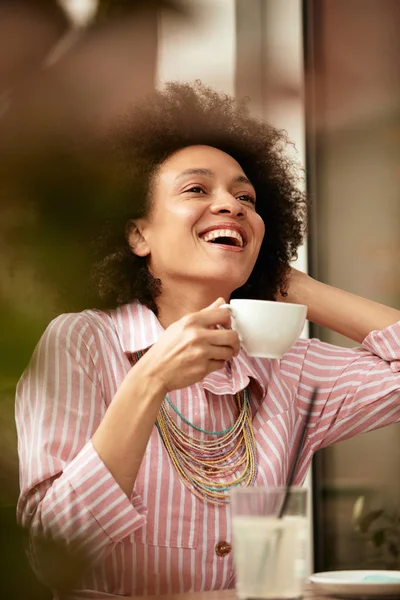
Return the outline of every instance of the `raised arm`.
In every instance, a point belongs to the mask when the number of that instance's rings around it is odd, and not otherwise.
[[[343,335],[360,344],[371,331],[384,329],[400,320],[400,310],[392,308],[320,282],[302,272],[292,268],[289,280],[288,296],[282,301],[304,304],[309,308],[307,318],[312,322]]]
[[[314,406],[307,444],[309,457],[318,449],[356,435],[399,421],[400,417],[400,311],[354,295],[319,282],[292,268],[289,284],[288,296],[283,300],[307,305],[309,320],[346,336],[362,345],[356,348],[344,348],[325,343],[316,339],[300,340],[296,348],[289,351],[283,363],[283,372],[290,377],[294,376],[294,365],[299,364],[299,381],[296,400],[301,415],[306,416],[313,388],[318,387],[317,401]],[[304,349],[304,355],[300,361],[299,355]],[[308,464],[305,456],[304,465]]]

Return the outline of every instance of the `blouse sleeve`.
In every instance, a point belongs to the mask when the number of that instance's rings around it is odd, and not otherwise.
[[[61,548],[64,556],[83,557],[91,564],[101,559],[122,539],[144,525],[146,511],[141,499],[135,492],[129,499],[119,486],[93,447],[91,439],[105,413],[106,408],[102,391],[101,373],[96,370],[99,354],[95,336],[86,317],[82,314],[63,315],[52,322],[43,335],[26,370],[17,386],[16,413],[20,467],[20,496],[17,508],[18,521],[28,535],[30,560],[39,578],[51,587],[54,583],[50,565],[54,560],[53,548]],[[53,561],[49,561],[49,553],[53,555]]]
[[[371,332],[364,340],[361,347],[352,349],[338,347],[313,339],[308,341],[298,387],[297,401],[299,413],[306,414],[313,389],[317,386],[318,390],[309,430],[309,445],[313,452],[319,449],[358,434],[370,431],[400,420],[400,321],[383,330]]]

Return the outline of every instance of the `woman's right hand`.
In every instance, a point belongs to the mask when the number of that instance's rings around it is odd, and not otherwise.
[[[132,369],[128,376],[135,376],[140,369],[140,375],[150,377],[154,386],[155,381],[165,394],[173,390],[184,388],[200,381],[211,372],[221,369],[226,361],[230,360],[239,353],[240,344],[237,332],[231,329],[231,316],[228,308],[218,308],[225,303],[224,299],[220,298],[208,307],[198,312],[187,315],[169,326],[163,333],[158,340]]]

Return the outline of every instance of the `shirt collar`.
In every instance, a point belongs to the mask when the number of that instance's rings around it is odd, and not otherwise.
[[[153,311],[139,303],[132,303],[121,306],[109,312],[122,348],[123,352],[130,355],[147,349],[157,341],[164,330]],[[242,348],[239,355],[222,369],[206,376],[202,382],[203,387],[212,393],[219,395],[228,394],[234,395],[248,386],[251,379],[255,380],[265,397],[268,378],[264,363],[266,359],[255,359],[248,356]]]
[[[153,311],[139,303],[133,303],[120,306],[114,310],[109,312],[119,339],[123,353],[130,354],[146,350],[156,342],[164,330]]]

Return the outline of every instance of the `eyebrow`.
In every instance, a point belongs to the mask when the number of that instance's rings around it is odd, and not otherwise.
[[[210,177],[215,177],[215,173],[212,171],[208,169],[204,168],[193,168],[182,171],[180,174],[177,175],[176,180],[177,181],[184,177],[188,175],[198,175]]]
[[[214,172],[208,169],[204,168],[193,168],[191,169],[187,169],[182,172],[176,177],[175,181],[179,181],[182,178],[188,175],[199,175],[208,177],[213,178],[216,176]],[[240,175],[234,179],[234,183],[243,183],[248,184],[254,187],[249,179],[244,175]]]

